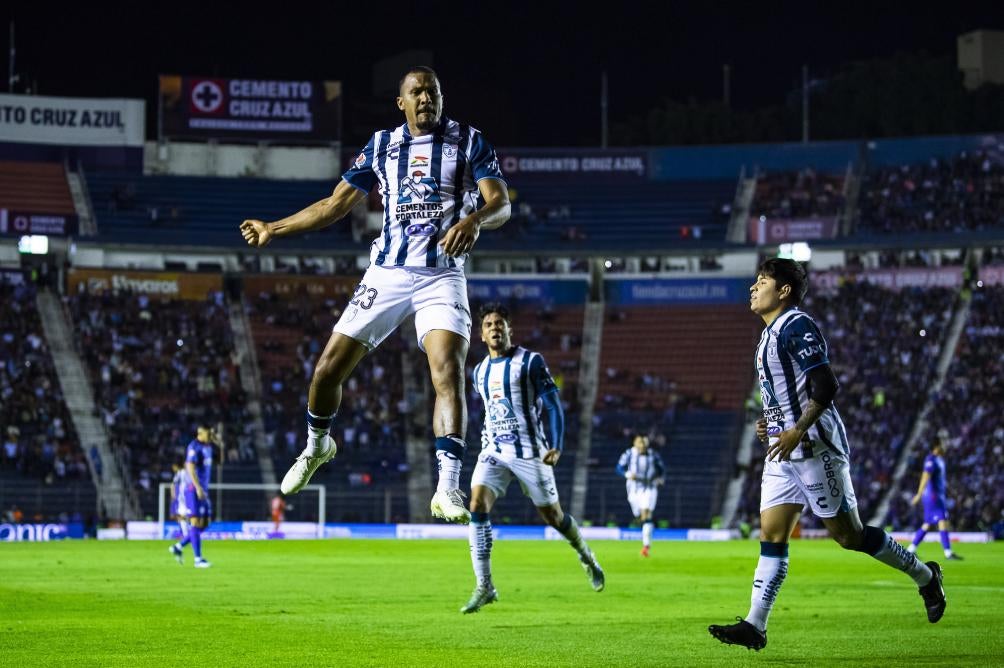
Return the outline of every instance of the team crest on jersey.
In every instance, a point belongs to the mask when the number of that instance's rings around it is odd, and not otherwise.
[[[776,344],[771,344],[768,348],[767,353],[769,357],[773,358],[777,358],[777,348]]]
[[[443,143],[443,153],[444,157],[448,158],[452,158],[456,156],[457,152],[457,145],[449,144]]]

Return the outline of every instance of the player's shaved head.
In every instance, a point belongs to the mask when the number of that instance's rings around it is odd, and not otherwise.
[[[417,65],[408,69],[399,80],[399,92],[403,90],[406,81],[410,75],[418,74],[427,75],[431,75],[438,83],[439,81],[437,73],[430,67],[421,65]]]

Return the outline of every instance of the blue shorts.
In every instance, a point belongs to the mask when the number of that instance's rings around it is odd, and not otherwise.
[[[948,520],[948,516],[946,506],[945,499],[940,497],[929,497],[925,495],[923,498],[924,516],[924,524],[935,524],[944,520]]]
[[[177,515],[181,517],[190,518],[199,518],[210,519],[212,515],[212,506],[207,494],[207,498],[199,500],[194,486],[186,487],[182,496],[178,501]]]

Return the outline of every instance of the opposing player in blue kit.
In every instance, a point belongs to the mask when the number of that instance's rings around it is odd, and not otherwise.
[[[938,529],[945,558],[951,560],[963,560],[952,549],[949,534],[949,519],[947,505],[946,472],[944,457],[947,434],[939,434],[931,451],[925,458],[917,493],[912,500],[912,506],[923,501],[924,520],[907,549],[914,553],[928,531],[935,525]]]

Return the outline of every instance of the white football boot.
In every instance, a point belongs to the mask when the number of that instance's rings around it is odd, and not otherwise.
[[[325,435],[322,440],[323,448],[320,453],[314,456],[309,456],[305,450],[298,457],[283,478],[281,485],[281,492],[286,495],[295,494],[307,485],[314,472],[323,464],[334,458],[337,451],[336,443],[329,435]]]
[[[463,493],[457,488],[444,491],[437,491],[432,499],[430,508],[433,516],[450,522],[462,524],[468,524],[471,518],[469,510],[465,506]]]

